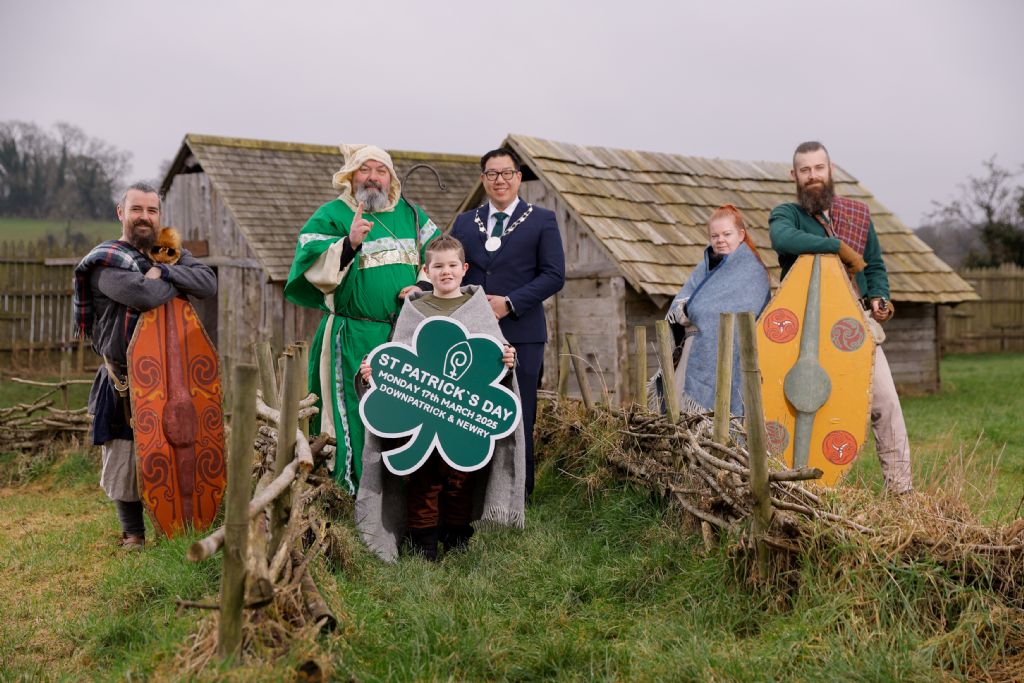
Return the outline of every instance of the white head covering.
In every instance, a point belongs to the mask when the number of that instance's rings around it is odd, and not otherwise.
[[[388,203],[383,211],[391,211],[397,204],[401,194],[401,185],[398,179],[392,159],[386,151],[373,145],[357,144],[350,145],[342,143],[339,147],[344,157],[344,164],[340,170],[334,174],[332,184],[340,193],[339,198],[355,208],[356,202],[353,195],[352,178],[353,174],[368,160],[374,160],[386,165],[390,172],[391,182],[388,191]]]

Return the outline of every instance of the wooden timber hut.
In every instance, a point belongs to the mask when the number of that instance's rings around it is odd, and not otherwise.
[[[654,340],[653,321],[664,317],[670,302],[703,256],[707,244],[706,223],[713,210],[726,202],[736,205],[742,212],[754,240],[778,282],[780,269],[768,235],[768,219],[772,207],[795,198],[789,163],[735,161],[567,144],[512,134],[504,142],[523,159],[522,198],[556,211],[566,250],[567,282],[562,292],[547,303],[550,337],[573,331],[588,362],[591,388],[606,391],[610,401],[630,401],[634,325],[648,325],[648,340]],[[850,174],[836,167],[836,193],[868,203],[884,254],[897,315],[886,326],[888,338],[885,347],[896,383],[904,390],[927,392],[939,387],[938,308],[978,298],[973,289]],[[558,346],[550,342],[545,357],[545,387],[554,388]],[[461,209],[478,206],[485,200],[479,181]],[[653,344],[649,344],[648,368],[657,369]],[[569,391],[579,391],[574,377]]]
[[[199,314],[220,352],[223,378],[229,377],[234,362],[252,362],[252,342],[269,339],[276,350],[293,341],[309,340],[321,318],[321,312],[296,306],[285,300],[283,290],[295,251],[297,234],[316,207],[338,196],[331,179],[343,162],[338,146],[289,143],[187,134],[162,182],[164,224],[177,227],[196,255],[217,271],[219,286],[217,299],[198,303]],[[436,170],[447,189],[443,191],[431,171],[419,168],[402,187],[406,197],[423,207],[442,230],[456,215],[456,210],[479,176],[478,157],[390,150],[400,179],[418,164],[426,164]]]

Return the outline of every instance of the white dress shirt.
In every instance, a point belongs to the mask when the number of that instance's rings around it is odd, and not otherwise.
[[[497,220],[495,214],[500,211],[489,201],[489,210],[487,222],[487,236],[493,234],[495,224]],[[520,200],[517,196],[505,209],[501,210],[501,212],[506,214],[507,218],[505,220],[503,227],[507,229],[510,219],[514,212]]]

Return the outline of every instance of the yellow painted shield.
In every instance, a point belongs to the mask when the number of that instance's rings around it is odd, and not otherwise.
[[[806,254],[798,259],[758,321],[758,348],[769,452],[791,467],[818,467],[824,472],[821,483],[831,486],[837,482],[863,448],[870,409],[872,368],[875,345],[845,269],[837,256],[824,254]]]

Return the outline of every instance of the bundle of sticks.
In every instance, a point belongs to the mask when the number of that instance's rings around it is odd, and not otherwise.
[[[77,380],[65,380],[61,382],[40,382],[18,378],[10,378],[13,382],[51,389],[29,403],[22,402],[9,407],[0,408],[0,451],[29,451],[69,437],[80,438],[89,431],[91,420],[86,408],[68,409],[66,393],[68,384],[89,382]],[[64,392],[63,407],[55,407],[54,393]]]
[[[767,544],[777,555],[776,566],[787,566],[804,554],[817,537],[847,541],[876,557],[901,557],[910,562],[925,557],[943,564],[962,581],[969,582],[981,577],[1014,604],[1024,604],[1021,592],[1024,574],[1024,518],[999,525],[985,525],[960,499],[941,490],[890,496],[859,487],[824,488],[813,483],[822,473],[812,468],[789,470],[779,461],[769,457],[768,490],[771,506],[771,523],[756,539],[740,534],[738,548],[751,549],[754,540]],[[540,404],[538,441],[549,451],[562,452],[563,470],[586,471],[585,463],[598,457],[612,471],[660,496],[669,497],[703,533],[706,544],[714,543],[716,532],[739,532],[751,520],[757,500],[751,488],[750,455],[744,444],[746,435],[738,420],[733,420],[728,445],[713,440],[713,417],[705,413],[683,413],[676,423],[649,412],[601,406],[589,412],[573,401],[550,401]]]

